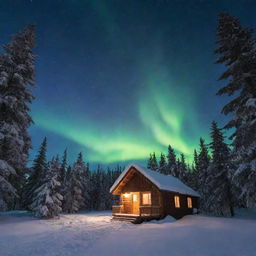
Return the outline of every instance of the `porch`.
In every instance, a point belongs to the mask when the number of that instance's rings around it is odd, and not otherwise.
[[[145,192],[134,192],[124,193],[120,195],[120,205],[116,205],[112,206],[112,211],[113,219],[123,220],[138,223],[144,220],[155,219],[159,219],[162,215],[162,209],[160,205],[158,205],[152,204],[151,196],[151,192]]]

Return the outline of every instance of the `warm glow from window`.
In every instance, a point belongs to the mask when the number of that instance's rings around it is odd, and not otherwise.
[[[127,198],[131,195],[129,193],[125,193],[124,196],[126,198]]]
[[[138,198],[136,194],[133,194],[133,202],[137,202],[138,200]]]
[[[192,208],[192,200],[189,196],[187,199],[187,202],[188,208]]]
[[[174,197],[175,201],[175,206],[176,208],[180,208],[180,200],[179,196],[176,196]]]
[[[151,193],[143,193],[142,196],[142,204],[145,205],[151,205]]]

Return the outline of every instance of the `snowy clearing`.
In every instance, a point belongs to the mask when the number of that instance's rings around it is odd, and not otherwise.
[[[63,214],[59,219],[49,220],[40,220],[35,218],[24,212],[11,212],[0,215],[0,256],[66,256],[73,255],[78,256],[111,255],[115,256],[120,255],[137,255],[141,256],[146,255],[159,256],[164,255],[181,256],[186,255],[207,256],[222,256],[227,255],[252,256],[256,255],[256,219],[247,217],[246,219],[241,218],[246,214],[242,212],[239,218],[219,218],[196,215],[192,216],[187,216],[177,221],[170,217],[159,222],[155,221],[136,225],[124,222],[115,221],[111,221],[111,212],[97,212],[73,214]]]

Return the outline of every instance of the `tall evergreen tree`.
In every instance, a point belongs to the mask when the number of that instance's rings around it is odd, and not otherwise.
[[[158,164],[155,153],[151,154],[150,153],[150,158],[149,158],[147,166],[149,170],[150,169],[156,171],[158,170]]]
[[[149,158],[147,164],[147,168],[150,169],[151,169],[152,163],[152,155],[150,152]]]
[[[169,144],[168,148],[167,161],[167,174],[169,174],[175,177],[178,177],[179,175],[177,166],[176,155],[174,150]]]
[[[188,181],[188,170],[187,165],[185,160],[185,156],[182,152],[180,156],[179,167],[179,178],[182,182],[187,183]]]
[[[207,173],[206,183],[207,195],[205,207],[205,210],[217,216],[233,216],[233,211],[231,195],[231,187],[229,178],[230,158],[230,154],[228,146],[225,142],[223,134],[220,128],[218,128],[217,124],[214,120],[211,127],[211,141],[210,146],[212,153],[212,157],[211,162],[208,168]]]
[[[47,166],[46,172],[44,177],[42,181],[42,185],[35,190],[34,192],[34,196],[32,200],[32,205],[31,203],[30,208],[35,215],[35,216],[45,218],[52,218],[59,215],[59,214],[62,210],[61,205],[62,207],[62,202],[63,198],[61,194],[59,192],[60,182],[58,181],[59,177],[59,170],[56,168],[58,163],[58,158],[56,158],[51,161]]]
[[[69,175],[69,179],[66,180],[66,185],[64,193],[63,211],[65,212],[72,213],[76,212],[85,207],[86,202],[84,190],[85,189],[84,176],[86,171],[85,162],[84,164],[82,153],[79,153],[77,160],[74,164]]]
[[[206,199],[208,195],[207,193],[208,191],[205,185],[206,183],[207,174],[207,170],[209,166],[210,161],[210,157],[208,152],[208,148],[206,144],[205,143],[204,139],[200,138],[200,142],[199,146],[200,146],[198,157],[198,190],[201,196],[200,205],[201,210],[203,210],[205,209],[205,205]]]
[[[167,174],[167,167],[166,158],[164,154],[162,152],[160,156],[159,167],[159,171],[160,173]]]
[[[63,154],[62,160],[60,168],[60,181],[63,185],[64,184],[65,178],[67,171],[68,164],[67,163],[67,150],[66,148]]]
[[[38,153],[35,159],[34,160],[33,165],[31,169],[30,174],[25,184],[24,193],[22,199],[23,197],[23,204],[26,208],[27,207],[32,203],[32,200],[34,195],[34,191],[41,186],[46,172],[47,164],[46,154],[47,148],[47,140],[45,137],[40,147]]]
[[[238,19],[222,12],[219,16],[218,35],[218,42],[219,47],[214,52],[220,55],[216,62],[217,63],[225,64],[226,68],[225,72],[220,76],[219,80],[224,80],[228,79],[229,83],[217,92],[217,95],[227,94],[229,96],[236,95],[229,103],[225,105],[221,112],[226,115],[230,113],[232,117],[225,127],[226,129],[234,128],[234,132],[230,138],[233,139],[233,149],[232,154],[234,165],[234,173],[233,182],[236,187],[240,189],[238,195],[240,200],[244,206],[249,207],[255,205],[256,201],[256,63],[255,40],[252,36],[253,30],[251,29],[242,27]]]
[[[23,184],[29,150],[31,147],[31,140],[28,131],[29,126],[33,123],[32,119],[29,113],[30,110],[29,105],[34,98],[30,89],[29,86],[34,86],[35,67],[34,62],[35,55],[32,53],[35,43],[34,25],[30,25],[13,37],[12,41],[4,46],[5,53],[0,55],[0,159],[5,161],[8,165],[14,169],[17,175],[10,175],[8,178],[8,183],[15,187],[19,194]]]
[[[198,154],[196,148],[194,151],[194,159],[191,172],[191,181],[190,186],[197,191],[198,189],[199,191],[199,185],[198,181],[199,179],[199,175],[198,158]]]
[[[0,160],[0,212],[2,211],[6,211],[14,208],[15,200],[18,196],[16,192],[16,190],[10,182],[8,181],[10,176],[16,176],[16,172],[6,161],[2,160]]]

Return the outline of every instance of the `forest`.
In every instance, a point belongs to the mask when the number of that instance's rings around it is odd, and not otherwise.
[[[53,156],[50,162],[47,158],[47,138],[44,139],[33,162],[32,166],[28,166],[29,152],[32,146],[32,142],[28,129],[34,123],[29,110],[35,98],[31,90],[35,85],[35,60],[36,56],[33,52],[35,45],[35,25],[28,25],[25,29],[15,35],[12,41],[3,46],[3,51],[0,55],[0,211],[5,211],[17,209],[29,209],[36,217],[50,218],[57,216],[62,212],[73,213],[82,210],[101,210],[110,209],[114,200],[109,192],[109,188],[122,171],[124,167],[118,166],[113,169],[106,169],[100,166],[95,170],[91,170],[89,163],[85,161],[82,153],[78,154],[77,159],[72,165],[67,162],[68,150],[65,150],[61,157]],[[249,208],[255,206],[256,202],[256,40],[253,35],[253,29],[242,26],[238,19],[226,13],[220,13],[217,30],[216,64],[222,65],[224,70],[218,79],[227,83],[217,91],[217,95],[227,95],[230,100],[222,109],[222,114],[227,115],[230,120],[223,128],[213,121],[210,128],[210,142],[206,142],[203,138],[199,138],[199,148],[194,150],[194,159],[192,164],[188,165],[183,152],[176,152],[170,144],[166,153],[161,153],[160,158],[156,157],[160,152],[151,153],[148,160],[147,167],[152,170],[177,177],[200,193],[200,211],[209,214],[228,217],[233,216],[235,207]],[[227,130],[232,134],[226,139]]]

